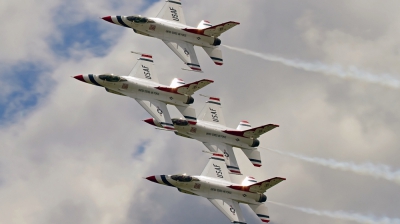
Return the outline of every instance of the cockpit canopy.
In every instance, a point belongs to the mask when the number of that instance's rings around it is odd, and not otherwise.
[[[155,21],[149,19],[145,17],[143,17],[139,15],[135,15],[131,16],[127,16],[126,19],[132,22],[139,23],[146,23],[148,22],[151,23]]]
[[[199,179],[194,177],[189,176],[181,174],[176,174],[178,175],[172,175],[171,178],[172,179],[176,181],[183,182],[199,181]]]
[[[188,121],[184,119],[180,118],[174,118],[172,119],[171,119],[173,124],[179,126],[185,126],[189,125]]]
[[[118,82],[127,81],[126,79],[119,76],[118,76],[111,74],[105,74],[97,76],[99,77],[99,79],[110,82]]]

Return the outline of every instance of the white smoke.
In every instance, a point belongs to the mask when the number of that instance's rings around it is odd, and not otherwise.
[[[378,178],[382,178],[400,184],[400,170],[394,171],[389,166],[381,164],[366,163],[362,164],[356,164],[352,162],[345,162],[337,161],[333,159],[328,159],[316,157],[310,157],[294,153],[288,152],[284,152],[279,150],[267,148],[268,150],[284,155],[299,159],[308,162],[328,167],[345,171],[351,171],[358,174],[372,176]]]
[[[378,218],[374,216],[368,216],[356,213],[350,213],[342,211],[335,211],[317,210],[310,208],[301,207],[288,205],[280,203],[269,201],[268,202],[285,207],[293,209],[304,212],[310,214],[327,217],[339,219],[349,221],[353,221],[366,224],[400,224],[400,219],[396,218],[390,218],[386,217]]]
[[[254,56],[268,61],[277,62],[281,63],[288,66],[313,72],[320,72],[327,75],[332,75],[337,76],[343,78],[351,78],[364,81],[383,85],[395,88],[400,88],[400,80],[399,80],[388,74],[384,74],[378,75],[363,71],[354,66],[346,68],[340,65],[329,65],[319,62],[305,62],[300,60],[296,60],[288,59],[273,55],[261,53],[256,52],[240,48],[223,45],[229,49],[237,51],[245,54]]]

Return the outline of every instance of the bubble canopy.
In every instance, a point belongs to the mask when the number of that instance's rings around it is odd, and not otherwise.
[[[176,181],[182,182],[186,182],[199,181],[199,179],[197,178],[186,175],[180,174],[176,174],[178,175],[172,175],[171,178],[172,179]]]
[[[184,119],[180,118],[174,118],[172,119],[171,119],[173,124],[179,126],[185,126],[189,125],[188,121]]]
[[[111,74],[101,74],[103,75],[99,75],[98,78],[105,81],[112,82],[118,82],[127,81],[126,79],[119,76],[118,76]]]
[[[138,23],[142,23],[153,22],[153,21],[145,17],[143,17],[139,15],[134,15],[132,16],[127,16],[126,19],[132,22]]]

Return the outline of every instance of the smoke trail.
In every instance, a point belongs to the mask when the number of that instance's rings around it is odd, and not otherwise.
[[[362,164],[356,164],[352,162],[343,162],[337,161],[333,159],[327,159],[315,157],[310,157],[294,153],[288,152],[284,152],[279,150],[267,148],[268,150],[284,155],[299,159],[308,162],[328,167],[345,171],[351,171],[358,174],[372,176],[378,178],[382,178],[400,184],[400,170],[394,171],[387,165],[379,164],[366,163]]]
[[[361,223],[370,224],[400,224],[400,219],[394,218],[382,217],[384,218],[379,218],[372,216],[368,216],[360,214],[354,213],[350,213],[342,211],[335,211],[317,210],[310,208],[301,207],[288,205],[280,203],[269,201],[268,202],[289,208],[304,212],[310,214],[327,217],[340,219],[349,221],[353,221]]]
[[[306,71],[319,72],[323,73],[327,75],[334,75],[343,78],[351,78],[373,83],[379,84],[395,88],[400,88],[400,80],[399,80],[388,74],[377,75],[361,70],[354,66],[352,66],[345,68],[339,65],[329,65],[319,62],[305,62],[300,60],[296,60],[286,59],[278,56],[267,54],[260,53],[240,48],[223,45],[229,49],[237,51],[245,54],[250,55],[269,61],[282,63],[283,64],[292,67],[305,70]]]

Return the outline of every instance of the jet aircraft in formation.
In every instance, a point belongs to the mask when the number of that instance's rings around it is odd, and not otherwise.
[[[262,166],[260,152],[255,147],[259,146],[260,142],[258,139],[261,135],[279,126],[274,124],[269,124],[254,128],[253,129],[248,121],[241,121],[236,129],[226,127],[221,105],[219,98],[214,97],[210,97],[206,103],[198,118],[195,118],[187,116],[183,119],[173,118],[172,120],[175,129],[174,131],[176,135],[195,139],[201,142],[212,152],[218,153],[220,152],[224,154],[228,169],[232,173],[241,174],[233,149],[235,147],[242,149],[245,154],[254,166],[258,167]],[[154,119],[150,118],[145,120],[145,122],[155,126],[161,127],[161,124]],[[198,122],[187,122],[196,120]],[[186,119],[192,119],[187,121]]]
[[[194,110],[188,106],[194,102],[193,94],[198,90],[213,82],[212,80],[204,79],[191,83],[186,84],[183,80],[175,78],[172,82],[170,86],[161,85],[158,81],[158,77],[154,68],[153,59],[152,55],[146,54],[139,54],[141,55],[131,72],[128,76],[120,76],[112,74],[104,74],[98,75],[90,74],[73,76],[74,78],[83,82],[97,86],[104,87],[107,92],[128,97],[134,98],[154,119],[162,128],[173,130],[174,126],[167,109],[167,104],[176,106],[181,113],[194,116],[195,114]]]
[[[125,16],[106,16],[101,19],[111,23],[132,29],[135,33],[160,39],[193,71],[202,71],[194,49],[194,45],[202,47],[214,62],[216,65],[223,65],[222,51],[217,47],[221,44],[221,40],[218,37],[224,32],[239,24],[239,23],[232,21],[213,26],[209,21],[203,20],[200,22],[196,28],[186,25],[186,23],[180,0],[167,0],[163,7],[156,17],[144,17],[139,15]]]
[[[155,175],[146,177],[147,180],[160,184],[172,187],[176,187],[182,193],[198,196],[206,198],[216,207],[233,223],[245,223],[239,203],[248,204],[250,207],[262,222],[268,223],[270,220],[268,209],[264,203],[267,199],[267,197],[264,193],[270,188],[284,180],[286,178],[277,177],[258,182],[252,177],[245,177],[241,184],[234,183],[232,182],[224,161],[222,154],[214,153],[206,166],[200,176],[180,175]]]
[[[195,109],[191,105],[194,101],[192,94],[214,81],[205,79],[186,84],[182,79],[175,78],[169,86],[160,84],[154,67],[153,58],[150,54],[136,53],[141,56],[128,76],[120,76],[112,74],[84,74],[73,76],[77,80],[97,86],[104,87],[107,92],[133,98],[153,117],[143,121],[162,129],[172,131],[177,135],[198,140],[203,143],[212,155],[207,165],[200,176],[178,175],[164,175],[150,176],[145,179],[153,182],[177,188],[180,192],[207,198],[217,208],[233,223],[245,223],[239,203],[248,204],[262,222],[269,222],[270,220],[267,207],[263,204],[267,199],[265,191],[286,179],[278,177],[259,182],[254,177],[244,177],[240,184],[232,181],[230,177],[240,178],[241,173],[233,147],[240,148],[254,166],[258,167],[262,166],[260,153],[257,148],[260,143],[258,139],[261,135],[279,126],[272,123],[254,128],[253,129],[248,121],[241,121],[236,129],[226,127],[221,105],[220,98],[210,97],[197,118]],[[111,23],[133,29],[135,33],[160,39],[193,71],[202,71],[194,49],[194,45],[202,47],[217,66],[223,64],[222,53],[218,47],[221,43],[219,36],[224,32],[239,24],[232,21],[213,26],[207,20],[202,20],[196,28],[187,26],[182,9],[180,0],[167,0],[156,18],[137,16],[108,16],[101,18]],[[185,118],[171,118],[166,104],[175,106]]]

